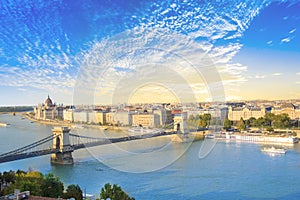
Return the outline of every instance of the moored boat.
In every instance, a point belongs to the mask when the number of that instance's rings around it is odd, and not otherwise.
[[[215,138],[215,134],[207,134],[206,133],[205,138],[210,139],[214,139]]]
[[[7,127],[8,124],[1,122],[0,123],[0,127]]]
[[[286,152],[287,151],[283,148],[276,148],[274,146],[270,147],[265,147],[260,150],[263,152],[277,154],[285,154]]]

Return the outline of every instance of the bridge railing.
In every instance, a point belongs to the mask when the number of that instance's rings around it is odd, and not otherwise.
[[[25,152],[33,149],[37,147],[42,145],[43,144],[53,140],[53,139],[57,137],[58,136],[54,136],[52,135],[50,136],[49,136],[38,141],[33,143],[20,148],[6,153],[0,155],[0,158],[9,156]]]

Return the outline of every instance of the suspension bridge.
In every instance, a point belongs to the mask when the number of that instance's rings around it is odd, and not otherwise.
[[[30,144],[12,151],[7,152],[0,155],[0,163],[3,163],[18,160],[51,154],[51,163],[58,164],[73,164],[72,152],[79,149],[97,146],[102,145],[106,145],[116,143],[125,142],[144,139],[158,137],[162,136],[175,134],[175,138],[174,141],[180,141],[184,140],[188,137],[186,127],[186,115],[181,115],[175,118],[174,117],[174,122],[167,125],[175,127],[173,131],[166,132],[161,129],[156,129],[155,131],[147,132],[143,134],[138,134],[130,135],[122,137],[115,138],[99,137],[92,137],[74,134],[70,133],[70,129],[67,127],[54,127],[52,130],[53,134]]]
[[[168,132],[160,131],[156,131],[144,134],[133,135],[115,138],[99,137],[92,137],[79,135],[70,133],[70,129],[67,127],[54,127],[52,130],[53,134],[40,140],[33,143],[9,152],[0,155],[0,163],[3,163],[18,160],[51,154],[51,163],[62,164],[73,164],[72,152],[79,149],[103,145],[144,139],[174,134],[174,131]],[[48,143],[52,143],[52,147],[45,147],[45,144],[50,144]]]

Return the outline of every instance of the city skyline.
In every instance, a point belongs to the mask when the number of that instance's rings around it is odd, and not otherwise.
[[[57,103],[72,104],[95,104],[151,102],[167,101],[200,101],[222,100],[226,101],[263,99],[268,100],[300,99],[300,60],[299,36],[300,24],[300,2],[295,0],[283,1],[234,1],[230,4],[222,1],[203,2],[193,1],[128,1],[95,2],[91,1],[62,2],[58,1],[24,1],[17,3],[7,0],[0,3],[0,15],[4,22],[0,29],[0,89],[1,93],[0,106],[11,105],[35,105],[44,100],[48,93]]]

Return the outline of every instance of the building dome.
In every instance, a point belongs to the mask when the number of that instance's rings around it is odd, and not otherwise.
[[[53,105],[52,101],[49,96],[48,94],[48,97],[45,102],[45,105],[49,107]]]

